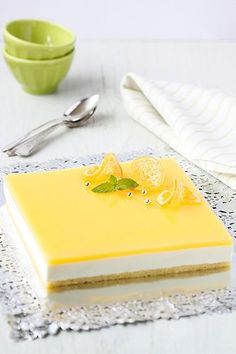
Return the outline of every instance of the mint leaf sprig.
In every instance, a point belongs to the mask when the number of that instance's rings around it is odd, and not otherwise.
[[[124,178],[118,179],[115,176],[111,175],[108,181],[97,186],[92,189],[93,192],[98,193],[105,193],[117,191],[122,190],[133,189],[137,187],[138,187],[138,183],[132,179],[128,178]]]

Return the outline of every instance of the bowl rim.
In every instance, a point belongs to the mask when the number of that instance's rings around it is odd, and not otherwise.
[[[15,62],[29,64],[29,65],[40,64],[46,64],[50,63],[51,64],[61,62],[68,58],[73,56],[75,52],[75,48],[73,48],[70,52],[63,56],[58,58],[42,60],[37,60],[29,59],[19,58],[10,54],[6,51],[6,48],[3,48],[3,56],[6,58]]]
[[[53,22],[39,19],[19,19],[17,20],[13,20],[7,23],[4,27],[3,32],[4,36],[7,36],[14,41],[20,44],[33,47],[40,49],[44,48],[52,50],[52,48],[57,49],[65,47],[69,45],[74,45],[74,44],[76,40],[76,36],[71,30],[64,26]],[[21,22],[35,22],[52,25],[53,26],[63,30],[71,35],[71,41],[66,44],[62,45],[53,45],[49,47],[47,44],[41,44],[27,41],[23,39],[21,39],[15,36],[8,31],[8,26],[14,23],[18,23]]]

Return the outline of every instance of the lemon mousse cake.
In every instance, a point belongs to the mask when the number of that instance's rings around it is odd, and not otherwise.
[[[114,154],[107,154],[99,166],[89,166],[43,172],[20,174],[10,174],[4,177],[4,191],[8,212],[17,230],[17,234],[28,254],[32,264],[45,287],[49,289],[121,279],[221,268],[229,266],[231,261],[233,245],[231,237],[221,221],[214,213],[190,179],[176,161],[171,158],[158,159],[148,156],[120,164]]]

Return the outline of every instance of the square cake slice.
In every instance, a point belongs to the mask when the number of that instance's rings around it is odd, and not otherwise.
[[[145,157],[125,163],[119,163],[113,154],[105,157],[100,166],[93,166],[33,173],[7,175],[4,179],[4,190],[8,212],[18,231],[18,236],[25,248],[38,275],[46,288],[51,289],[117,279],[126,279],[154,275],[219,268],[229,266],[232,257],[233,241],[227,230],[186,174],[174,159],[156,159],[152,157]]]

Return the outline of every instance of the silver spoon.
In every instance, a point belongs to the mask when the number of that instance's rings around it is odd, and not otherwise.
[[[17,155],[25,157],[30,156],[33,152],[37,151],[46,137],[56,128],[62,125],[71,128],[78,127],[85,123],[94,113],[97,107],[97,104],[99,99],[99,95],[94,95],[92,96],[78,101],[68,108],[64,113],[62,118],[52,120],[48,122],[43,124],[36,128],[32,130],[19,139],[8,145],[3,148],[2,151],[7,153],[9,157]]]

